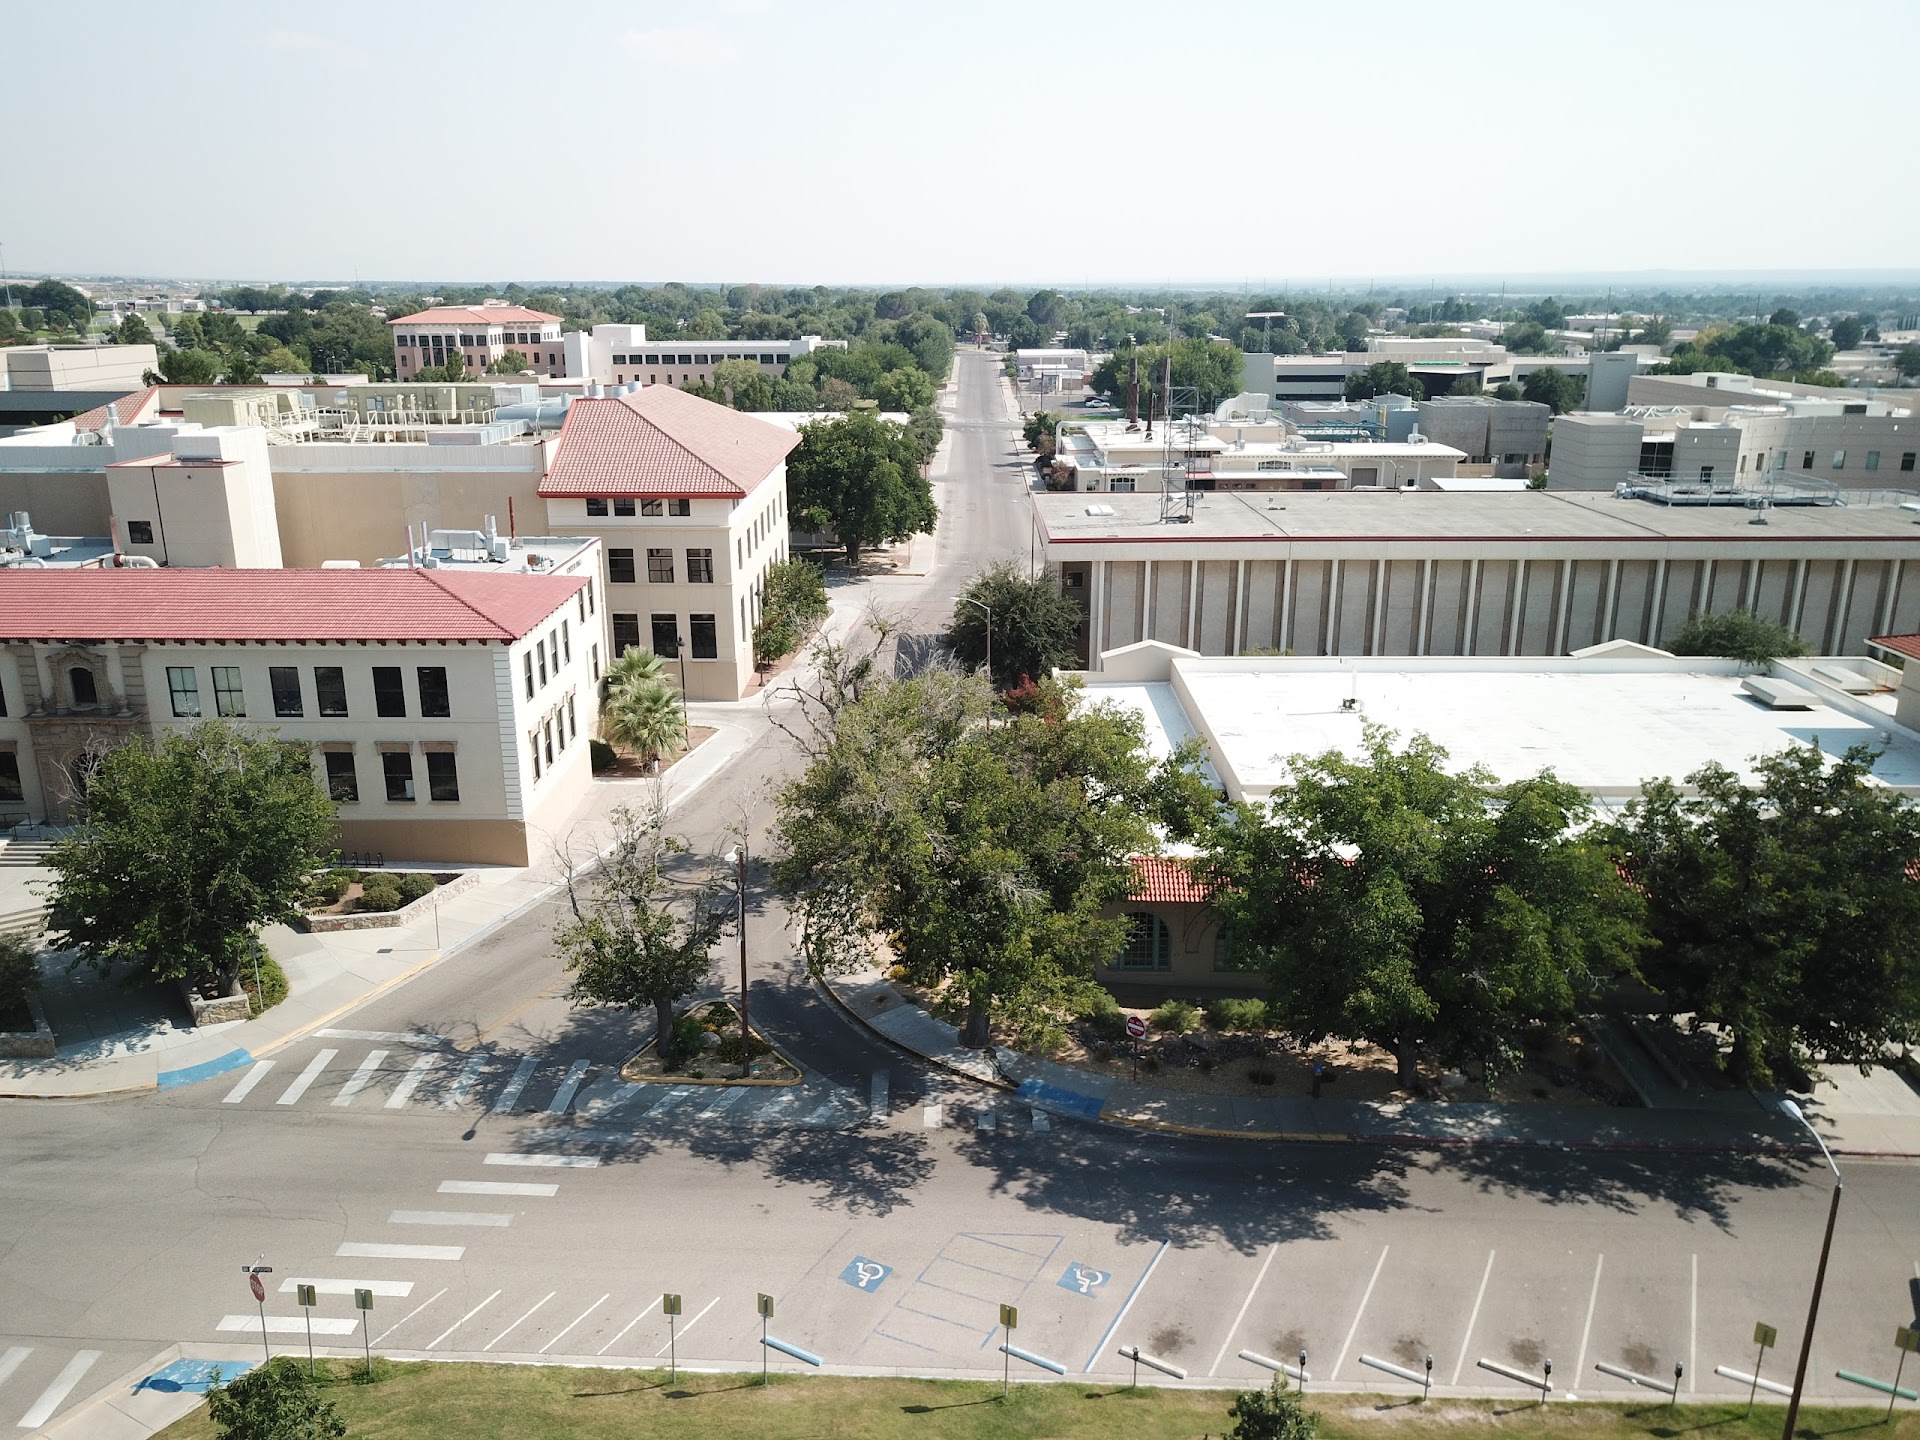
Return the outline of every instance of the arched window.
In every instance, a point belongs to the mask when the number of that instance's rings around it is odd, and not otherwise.
[[[76,708],[95,707],[98,703],[98,697],[95,678],[91,670],[83,666],[72,666],[68,673],[69,684],[73,702]]]
[[[1113,969],[1141,971],[1167,971],[1170,967],[1170,939],[1167,925],[1160,917],[1149,912],[1130,912],[1126,917],[1131,928],[1127,944],[1115,961]]]

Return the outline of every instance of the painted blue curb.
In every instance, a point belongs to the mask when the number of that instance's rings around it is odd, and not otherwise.
[[[1100,1119],[1105,1103],[1103,1098],[1065,1090],[1035,1079],[1020,1082],[1016,1094],[1022,1099],[1034,1101],[1090,1119]]]
[[[214,1059],[181,1069],[159,1072],[156,1085],[161,1089],[173,1088],[199,1082],[253,1063],[254,1057],[246,1050],[236,1049]]]

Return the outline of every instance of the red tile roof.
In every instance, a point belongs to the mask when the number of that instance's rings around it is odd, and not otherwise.
[[[208,568],[106,569],[10,569],[0,572],[0,639],[243,641],[515,640],[533,631],[588,582],[585,576],[528,576],[417,569],[238,569]]]
[[[150,386],[145,389],[76,416],[73,422],[77,431],[83,432],[98,431],[103,427],[111,410],[115,425],[130,425],[142,418],[158,398],[161,386]]]
[[[437,306],[387,321],[388,325],[417,324],[517,324],[558,322],[562,317],[517,306]]]
[[[1205,903],[1209,897],[1210,888],[1195,878],[1187,863],[1167,857],[1134,856],[1131,861],[1134,871],[1133,885],[1129,897],[1133,901],[1158,904],[1185,903]]]
[[[1920,659],[1920,634],[1900,634],[1869,638],[1868,643],[1891,651],[1908,658]]]
[[[800,435],[666,385],[651,385],[621,397],[577,399],[568,410],[549,471],[538,490],[543,497],[613,496],[653,498],[742,497],[762,482],[801,441]]]

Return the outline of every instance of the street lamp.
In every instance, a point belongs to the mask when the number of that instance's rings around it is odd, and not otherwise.
[[[983,610],[986,615],[985,646],[985,661],[990,684],[993,683],[993,675],[991,657],[992,633],[992,608],[982,601],[969,597],[960,597],[961,603],[972,605]]]
[[[690,750],[690,723],[687,710],[686,653],[686,639],[676,633],[676,652],[679,665],[683,722],[683,747]]]
[[[740,984],[740,1029],[742,1046],[741,1079],[749,1079],[751,1060],[748,1015],[748,984],[746,918],[746,880],[748,856],[744,839],[739,846],[728,851],[724,858],[727,863],[736,867],[737,925],[739,944]]]
[[[1808,1317],[1786,1416],[1783,1440],[1793,1440],[1801,1398],[1843,1185],[1841,1174],[1822,1138],[1794,1100],[1783,1096],[1778,1103],[1781,1112],[1801,1124],[1815,1140],[1835,1177],[1822,1247],[1809,1307]]]

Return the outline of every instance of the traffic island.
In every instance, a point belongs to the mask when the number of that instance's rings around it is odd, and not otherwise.
[[[804,1071],[755,1030],[747,1031],[751,1050],[748,1075],[741,1075],[740,1013],[727,1001],[713,1001],[698,1005],[676,1019],[674,1030],[678,1055],[662,1057],[657,1037],[621,1065],[620,1078],[629,1083],[640,1084],[738,1086],[795,1086],[804,1081]]]

